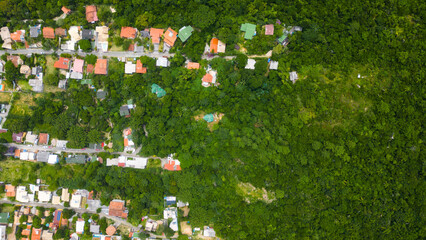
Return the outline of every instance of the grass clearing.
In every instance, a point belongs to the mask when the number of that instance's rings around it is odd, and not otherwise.
[[[19,97],[15,96],[14,101],[12,107],[10,111],[10,114],[23,116],[24,115],[30,115],[33,111],[29,108],[32,106],[36,106],[34,99],[42,94],[26,93],[19,93]]]
[[[270,203],[276,200],[274,192],[268,192],[265,188],[259,189],[255,187],[250,183],[242,183],[242,182],[237,185],[237,189],[236,190],[237,194],[242,196],[245,197],[245,201],[249,203],[251,202],[258,201],[263,201],[267,203]]]
[[[148,159],[148,162],[146,168],[161,168],[161,160],[159,159],[150,159],[152,158]]]
[[[213,113],[213,117],[215,119],[211,122],[206,124],[211,132],[212,131],[215,129],[215,124],[216,126],[219,122],[224,116],[224,114],[222,113]],[[205,120],[203,119],[206,114],[205,112],[201,112],[201,113],[195,116],[194,115],[194,119],[197,121],[202,120]]]
[[[50,74],[54,74],[55,71],[54,64],[55,61],[52,56],[46,56],[46,75]]]
[[[0,162],[0,179],[2,179],[2,181],[9,182],[28,182],[30,178],[30,175],[38,174],[40,170],[36,170],[35,166],[37,163],[26,161],[17,160],[9,158],[9,159]]]
[[[44,92],[49,92],[54,93],[59,92],[63,92],[66,90],[62,89],[61,89],[56,86],[45,85],[44,88]]]
[[[11,93],[4,92],[0,92],[0,102],[9,102],[11,98]]]

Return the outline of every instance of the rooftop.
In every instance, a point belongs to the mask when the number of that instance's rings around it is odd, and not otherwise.
[[[89,23],[93,23],[97,21],[98,21],[97,12],[96,6],[92,5],[88,5],[90,6],[86,6],[86,18]]]
[[[43,37],[49,39],[54,39],[55,37],[55,33],[53,28],[49,27],[43,27]]]
[[[179,37],[182,42],[184,42],[192,35],[193,29],[191,26],[186,26],[182,27],[179,31],[178,37]]]
[[[60,56],[59,60],[54,63],[54,67],[57,68],[68,70],[69,68],[70,63],[70,59],[61,57]]]
[[[153,44],[160,43],[160,39],[163,34],[164,30],[163,29],[151,28],[150,30],[150,34],[152,41]]]
[[[252,39],[255,34],[256,29],[256,25],[249,23],[244,23],[243,25],[242,23],[240,30],[244,32],[245,32],[244,37],[245,39],[250,40]]]
[[[107,59],[97,59],[97,61],[95,67],[94,73],[96,74],[100,74],[105,75],[107,74]]]
[[[121,30],[120,37],[123,38],[134,39],[136,37],[137,33],[137,29],[132,27],[122,27]]]
[[[268,24],[270,25],[265,25],[265,35],[273,35],[274,33],[274,25],[272,24]]]
[[[177,32],[172,29],[169,27],[166,31],[163,36],[164,36],[164,42],[168,44],[171,48],[173,46],[177,38]]]

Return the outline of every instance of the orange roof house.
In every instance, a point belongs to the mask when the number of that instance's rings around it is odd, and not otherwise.
[[[21,234],[24,236],[28,236],[28,238],[31,234],[31,225],[27,225],[27,228],[22,230]]]
[[[120,37],[122,38],[133,39],[135,38],[137,33],[137,29],[132,27],[122,27],[121,30]]]
[[[203,76],[202,81],[208,83],[212,83],[213,81],[213,76],[211,74],[207,73],[207,74]]]
[[[216,38],[212,38],[212,40],[210,42],[210,52],[213,53],[224,53],[225,51],[225,49],[226,45],[222,42]]]
[[[43,37],[49,39],[54,39],[55,37],[54,29],[50,27],[43,27]]]
[[[15,188],[16,187],[10,184],[6,184],[5,187],[6,197],[15,197],[16,195]]]
[[[32,229],[31,240],[40,240],[41,238],[42,229],[41,228],[37,229],[38,228],[34,228]]]
[[[173,46],[177,38],[177,32],[172,29],[169,27],[166,31],[163,36],[164,36],[164,40],[166,44],[167,43],[171,48]]]
[[[60,56],[59,60],[54,63],[54,67],[56,68],[68,70],[70,65],[70,59],[61,57]]]
[[[110,202],[109,209],[109,214],[110,216],[114,216],[123,218],[127,218],[127,213],[125,210],[125,205],[124,207],[125,202],[122,200],[113,200]]]
[[[15,32],[10,34],[11,39],[17,42],[23,42],[21,41],[25,40],[23,35],[24,32],[20,30],[19,30]]]
[[[64,37],[68,34],[66,34],[66,30],[63,28],[56,28],[55,31],[55,35],[58,36]]]
[[[88,22],[93,23],[97,21],[98,21],[97,12],[96,6],[92,5],[88,5],[90,6],[86,6],[86,18]]]
[[[49,134],[45,133],[40,133],[39,136],[39,140],[38,144],[48,144],[49,138]]]
[[[95,66],[94,73],[97,74],[106,75],[107,73],[107,59],[97,59],[96,65]]]
[[[143,65],[140,60],[137,60],[136,67],[136,73],[140,73],[143,74],[147,72],[147,68],[145,67],[143,67]]]
[[[188,62],[187,67],[187,69],[199,69],[200,65],[199,63],[192,62]]]
[[[64,6],[60,9],[64,12],[62,13],[68,14],[72,11]]]
[[[93,73],[94,70],[94,66],[92,64],[88,64],[86,70],[87,73]]]
[[[107,227],[106,230],[106,234],[110,236],[114,235],[116,231],[116,228],[112,225],[111,225]]]
[[[181,161],[175,160],[168,160],[168,164],[167,162],[164,166],[164,169],[171,171],[181,171],[180,162]]]
[[[151,28],[150,30],[150,34],[152,41],[153,44],[158,44],[160,43],[160,39],[163,34],[163,31],[165,30],[161,29]]]

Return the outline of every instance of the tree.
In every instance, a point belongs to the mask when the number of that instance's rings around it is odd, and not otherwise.
[[[92,54],[88,54],[90,55],[86,55],[85,60],[87,63],[87,64],[91,64],[93,65],[95,64],[97,60],[97,56]]]
[[[101,141],[102,137],[102,136],[101,132],[96,129],[91,129],[93,130],[90,130],[87,136],[89,143],[96,143]]]
[[[78,126],[73,126],[68,130],[67,134],[67,138],[69,141],[68,146],[71,148],[82,148],[86,146],[87,144],[87,136],[83,128]]]
[[[84,39],[83,39],[78,42],[80,49],[81,49],[86,52],[90,52],[92,49],[92,48],[90,40]]]
[[[46,75],[43,79],[46,84],[49,85],[53,86],[57,86],[59,82],[59,78],[57,73],[55,74],[50,74]]]
[[[19,78],[19,70],[14,65],[11,61],[7,61],[5,65],[5,76],[7,81],[8,79],[8,83],[11,84],[11,83]]]
[[[240,69],[244,69],[247,64],[248,58],[246,55],[242,54],[237,54],[236,58],[235,59],[236,66]]]
[[[40,217],[36,216],[34,216],[33,219],[33,223],[32,223],[34,228],[40,228],[41,226],[41,221]]]
[[[202,29],[207,29],[212,24],[216,21],[216,14],[212,8],[211,10],[208,6],[204,5],[200,5],[197,10],[193,12],[192,23],[198,28]]]
[[[19,221],[22,225],[23,223],[28,221],[28,215],[22,215],[19,220]]]
[[[148,12],[145,12],[145,13],[138,16],[135,21],[135,26],[139,29],[144,29],[148,27],[153,23],[155,19],[155,15],[152,14]]]

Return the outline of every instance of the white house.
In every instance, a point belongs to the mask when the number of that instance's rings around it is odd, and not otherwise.
[[[163,57],[159,57],[156,62],[156,66],[159,67],[169,67],[170,64],[167,58]]]
[[[19,186],[17,187],[16,196],[16,201],[20,202],[24,202],[25,203],[29,202],[29,198],[28,193],[25,186]]]
[[[253,70],[255,69],[255,65],[256,61],[253,59],[248,59],[247,64],[245,67],[245,69],[249,69]]]
[[[178,225],[178,223],[177,218],[174,218],[170,224],[169,226],[173,231],[177,232],[179,230]]]
[[[59,161],[59,156],[54,154],[50,154],[48,159],[48,163],[51,164],[57,164]]]
[[[84,232],[85,221],[82,219],[78,219],[78,221],[76,223],[76,233],[79,234],[83,234]]]
[[[163,218],[166,219],[172,218],[173,219],[177,218],[177,208],[175,207],[172,207],[164,209],[163,214]]]
[[[277,70],[278,68],[278,61],[271,61],[270,64],[269,69],[272,70]]]
[[[50,202],[52,195],[53,194],[49,191],[39,191],[38,194],[38,198],[40,202]]]
[[[70,205],[70,207],[75,208],[80,208],[81,206],[82,196],[80,195],[73,194],[71,198]]]
[[[125,67],[125,74],[132,74],[136,72],[136,64],[135,64],[131,62],[126,62]]]

